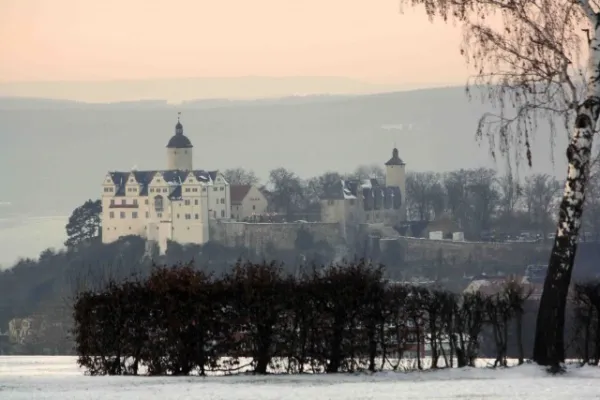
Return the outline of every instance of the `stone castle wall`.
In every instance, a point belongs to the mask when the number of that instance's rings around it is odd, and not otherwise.
[[[382,252],[393,241],[397,241],[402,249],[405,262],[415,262],[432,263],[439,262],[441,258],[445,264],[481,263],[483,262],[498,263],[518,264],[546,262],[550,252],[550,243],[506,242],[500,243],[478,242],[464,242],[448,240],[435,240],[405,237],[393,239],[381,239],[380,244]]]
[[[339,223],[261,223],[227,222],[215,221],[210,223],[210,238],[227,246],[243,246],[255,249],[258,251],[265,248],[269,243],[280,249],[293,249],[298,232],[303,228],[313,235],[315,242],[323,240],[333,246],[340,245],[345,243],[345,232]]]
[[[382,252],[394,240],[401,246],[404,262],[429,264],[438,263],[442,260],[444,264],[451,265],[492,263],[513,264],[524,264],[546,262],[550,252],[550,244],[518,242],[512,243],[465,242],[447,240],[435,240],[406,237],[397,238],[382,238],[379,243]],[[212,221],[210,225],[210,239],[228,246],[242,246],[260,251],[265,249],[269,244],[281,249],[293,249],[298,232],[303,228],[313,235],[315,241],[325,241],[332,246],[362,244],[369,234],[368,229],[364,225],[356,232],[337,223],[253,223]]]

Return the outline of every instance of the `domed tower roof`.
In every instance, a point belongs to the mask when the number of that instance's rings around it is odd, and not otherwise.
[[[175,127],[175,135],[171,137],[166,147],[169,148],[192,148],[193,146],[190,140],[183,133],[183,127],[178,116],[178,121]]]
[[[398,149],[396,148],[394,148],[392,152],[392,157],[389,161],[385,163],[386,166],[393,165],[405,165],[405,164],[399,156]]]

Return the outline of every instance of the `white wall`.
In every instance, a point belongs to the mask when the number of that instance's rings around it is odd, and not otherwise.
[[[181,149],[175,148],[167,148],[167,170],[178,170],[189,171],[193,170],[193,156],[192,158],[193,148],[185,148]]]
[[[268,201],[262,192],[256,186],[252,186],[245,196],[242,200],[241,204],[231,206],[232,213],[232,217],[238,220],[243,220],[254,215],[261,215],[265,213],[268,207]]]

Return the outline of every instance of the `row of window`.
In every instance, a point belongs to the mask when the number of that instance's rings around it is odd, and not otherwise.
[[[196,187],[192,188],[185,188],[185,192],[198,192],[198,188]],[[206,192],[206,188],[204,186],[202,189],[203,192]]]
[[[162,198],[155,198],[155,207],[158,209],[163,207]],[[225,198],[220,198],[222,199],[217,199],[217,204],[225,204]],[[120,205],[127,205],[127,199],[121,199]],[[185,199],[184,202],[185,205],[191,205],[191,200],[189,199]],[[133,199],[132,201],[132,205],[138,205],[138,201],[137,199]],[[111,206],[114,206],[116,203],[115,199],[111,199],[110,202]],[[194,205],[199,205],[199,199],[194,199]],[[148,206],[149,203],[148,199],[144,199],[144,204]]]
[[[120,212],[119,215],[121,219],[125,219],[126,217],[126,212]],[[137,219],[138,217],[138,212],[132,212],[132,217],[133,219]],[[109,218],[114,219],[115,217],[115,212],[111,211],[109,214]],[[145,215],[146,218],[149,218],[149,212],[146,212]]]
[[[149,192],[154,193],[166,193],[168,192],[168,188],[151,188],[150,187]],[[192,188],[187,187],[189,188],[185,188],[185,192],[198,192],[199,190],[200,189],[196,187]],[[129,192],[137,192],[138,188],[134,187],[130,187],[126,190]],[[111,187],[105,187],[103,192],[113,192],[113,188]],[[224,191],[224,187],[213,187],[213,191]],[[202,187],[202,192],[206,192],[206,187]]]
[[[123,205],[127,205],[127,200],[122,198],[120,204]],[[110,203],[112,207],[113,206],[116,204],[115,201],[115,199],[111,199]],[[133,205],[138,205],[138,203],[137,199],[133,199],[132,204]],[[149,204],[148,199],[145,199],[144,202],[147,206]]]
[[[112,187],[104,187],[104,191],[105,193],[109,193],[114,192],[114,188]]]
[[[126,212],[120,212],[119,215],[120,219],[124,219],[127,217]],[[131,215],[132,219],[137,219],[139,214],[137,213],[139,212],[132,212]],[[114,219],[115,217],[115,213],[116,212],[113,211],[109,212],[109,218]],[[185,214],[184,217],[185,219],[190,220],[192,219],[192,214]],[[157,213],[157,218],[162,218],[162,213]],[[194,219],[199,219],[199,214],[194,214]],[[149,212],[145,212],[145,218],[149,218]],[[180,214],[175,215],[178,219],[180,218]],[[224,211],[222,211],[222,216],[224,216]]]

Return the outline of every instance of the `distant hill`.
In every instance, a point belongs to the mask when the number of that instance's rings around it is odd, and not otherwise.
[[[189,101],[176,106],[161,100],[96,104],[59,100],[0,97],[0,167],[3,175],[0,201],[12,204],[1,211],[5,214],[64,215],[87,199],[100,196],[99,186],[107,170],[157,169],[165,167],[165,146],[172,133],[180,110],[185,131],[194,145],[194,163],[199,168],[227,168],[239,166],[255,170],[262,179],[275,167],[284,166],[306,177],[329,170],[350,171],[360,164],[383,163],[389,158],[395,142],[409,170],[432,170],[439,171],[492,165],[486,143],[481,148],[473,141],[477,120],[487,108],[476,102],[468,102],[462,87],[443,88],[364,95],[338,95],[292,96],[255,100],[230,100],[216,99]],[[549,141],[542,135],[534,145],[535,170],[552,172]],[[564,135],[559,135],[556,142],[556,172],[564,177]]]
[[[304,96],[324,93],[352,95],[400,90],[414,89],[419,86],[375,84],[355,79],[342,77],[312,76],[267,77],[257,76],[247,76],[245,77],[215,77],[98,81],[28,82],[0,82],[0,96],[9,97],[35,97],[103,103],[117,101],[129,101],[165,99],[172,103],[178,103],[195,99],[242,99],[269,98],[287,96],[291,94]]]

